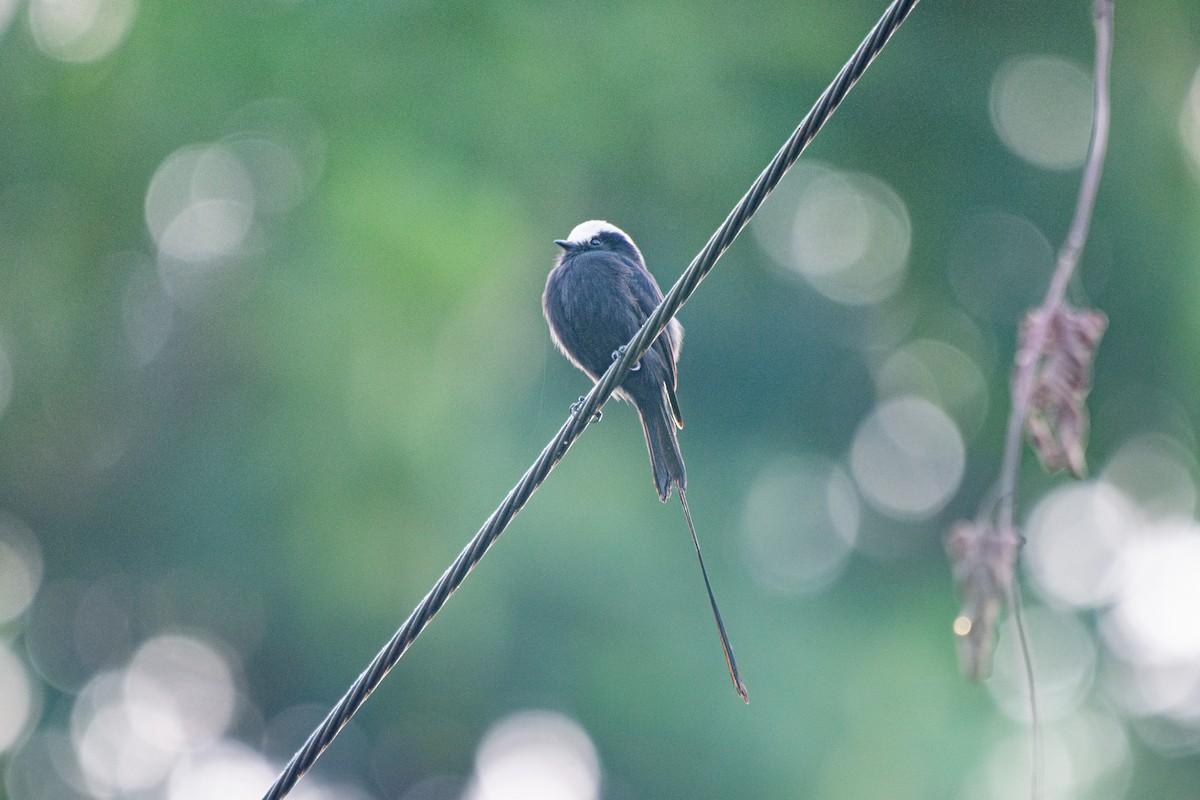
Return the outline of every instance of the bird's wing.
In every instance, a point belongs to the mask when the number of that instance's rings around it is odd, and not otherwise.
[[[680,348],[682,336],[682,328],[676,320],[672,320],[656,340],[651,349],[655,350],[662,359],[667,375],[664,385],[665,395],[676,423],[680,427],[684,426],[676,392],[677,379],[676,372],[676,359]],[[642,321],[648,318],[663,299],[663,294],[652,275],[647,270],[634,265],[628,274],[630,291],[641,314]]]

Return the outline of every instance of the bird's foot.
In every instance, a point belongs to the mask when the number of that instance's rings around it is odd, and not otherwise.
[[[613,351],[612,356],[612,360],[615,361],[621,358],[625,354],[627,347],[626,345],[621,345],[618,349]],[[641,366],[640,359],[629,368],[631,373],[640,370]]]
[[[572,404],[570,410],[573,415],[577,415],[586,400],[586,396],[580,396],[576,402]],[[602,410],[597,409],[591,418],[590,423],[596,423],[602,420]]]

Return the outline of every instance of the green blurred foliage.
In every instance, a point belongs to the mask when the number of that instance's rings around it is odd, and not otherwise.
[[[235,652],[246,709],[232,734],[285,757],[305,732],[272,741],[268,721],[298,703],[327,708],[390,635],[550,438],[587,382],[551,349],[538,302],[557,239],[582,219],[607,218],[632,233],[664,287],[675,279],[869,28],[883,4],[254,2],[142,3],[125,40],[97,62],[61,63],[39,50],[21,5],[0,42],[0,342],[11,364],[11,399],[0,413],[0,506],[28,523],[44,549],[46,586],[107,580],[127,594],[130,632],[96,668],[118,664],[145,635],[172,628],[205,631]],[[965,480],[946,510],[923,522],[897,522],[864,506],[863,531],[887,546],[851,557],[844,573],[822,593],[781,593],[756,580],[740,545],[742,508],[754,480],[781,455],[815,452],[842,463],[862,417],[874,406],[877,329],[900,329],[898,341],[938,334],[959,311],[948,277],[950,244],[971,212],[989,208],[1026,217],[1057,244],[1073,209],[1078,171],[1047,171],[1023,162],[1002,146],[988,120],[988,84],[1003,61],[1029,52],[1058,55],[1089,69],[1093,41],[1085,2],[922,4],[804,157],[882,178],[904,200],[913,225],[905,286],[880,306],[840,307],[779,272],[749,234],[740,239],[680,315],[687,332],[679,381],[691,503],[754,704],[743,709],[729,687],[678,507],[656,503],[634,412],[612,403],[354,721],[361,756],[339,739],[322,768],[388,797],[433,774],[470,774],[474,745],[497,717],[533,706],[574,716],[593,737],[605,771],[605,797],[982,798],[989,747],[1022,729],[958,676],[949,626],[957,608],[939,538],[951,519],[972,514],[998,469],[1015,320],[978,320],[989,395],[985,424],[968,441]],[[1200,18],[1192,0],[1118,5],[1112,146],[1083,272],[1083,295],[1112,318],[1095,370],[1093,463],[1137,430],[1191,430],[1200,420],[1198,178],[1179,141],[1179,113],[1200,57]],[[298,167],[298,202],[256,212],[244,246],[159,303],[169,318],[160,346],[140,358],[129,336],[130,294],[157,283],[159,257],[144,214],[150,180],[173,152],[254,131],[264,102],[277,100]],[[1198,759],[1165,757],[1134,739],[1137,764],[1129,796],[1192,797]],[[46,686],[40,725],[64,725],[75,686]],[[1041,478],[1030,458],[1020,506],[1065,477]],[[1049,276],[1031,269],[1020,290],[1037,299]],[[370,758],[392,762],[385,782]]]

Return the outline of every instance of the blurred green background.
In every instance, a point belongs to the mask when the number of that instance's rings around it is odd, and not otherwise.
[[[883,3],[504,3],[62,0],[0,0],[0,795],[8,799],[257,797],[529,465],[589,383],[550,347],[539,299],[559,239],[583,219],[606,218],[632,234],[664,288],[674,281],[878,17]],[[342,800],[483,798],[1026,798],[1028,731],[1020,666],[1005,626],[993,679],[982,688],[960,679],[949,625],[958,609],[940,539],[953,519],[973,516],[998,471],[1016,319],[1041,296],[1073,208],[1090,118],[1091,26],[1086,2],[925,3],[917,9],[765,208],[679,316],[687,331],[679,375],[690,502],[753,704],[744,708],[730,687],[678,504],[658,504],[634,411],[612,403],[293,795]],[[1073,302],[1101,307],[1112,321],[1096,362],[1090,480],[1049,476],[1027,455],[1017,504],[1027,537],[1026,597],[1046,735],[1046,798],[1193,798],[1200,781],[1200,531],[1195,522],[1200,368],[1200,16],[1193,0],[1117,5],[1111,152]]]

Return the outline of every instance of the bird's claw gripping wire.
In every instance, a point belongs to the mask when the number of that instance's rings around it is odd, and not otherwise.
[[[626,351],[627,347],[626,345],[621,345],[618,349],[613,351],[611,356],[613,361],[617,361],[623,356]],[[629,372],[635,372],[641,369],[640,359],[629,368]]]
[[[580,409],[586,400],[586,396],[580,396],[576,402],[571,405],[570,410],[573,415],[577,415]],[[597,408],[589,423],[596,423],[602,420],[602,411]]]

